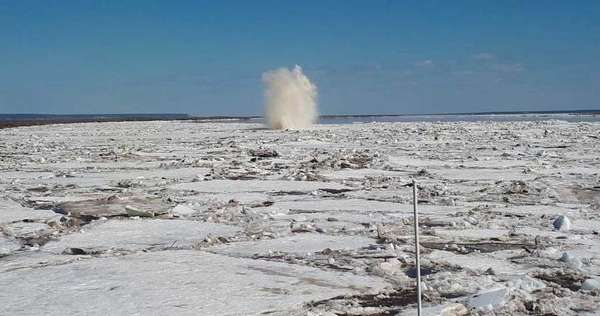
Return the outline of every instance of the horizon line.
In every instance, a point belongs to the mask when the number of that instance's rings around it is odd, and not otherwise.
[[[202,115],[186,113],[167,113],[154,112],[152,113],[90,113],[86,114],[80,113],[66,113],[61,114],[49,113],[0,113],[0,117],[15,116],[30,117],[100,117],[105,116],[114,117],[136,117],[141,118],[146,117],[171,116],[174,118],[178,117],[190,119],[252,119],[265,117],[262,115]],[[318,116],[321,118],[352,117],[391,117],[414,116],[441,116],[464,115],[500,115],[523,114],[600,114],[600,108],[596,109],[560,110],[538,110],[498,111],[464,112],[448,112],[426,113],[366,114],[324,114]]]

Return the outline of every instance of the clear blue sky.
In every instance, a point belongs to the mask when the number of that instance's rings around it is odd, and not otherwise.
[[[324,114],[409,113],[526,110],[560,110],[600,108],[600,1],[342,1],[99,1],[56,1],[0,0],[0,113],[187,113],[205,115],[245,115],[262,113],[262,71],[298,63],[318,86],[320,94],[320,112]]]

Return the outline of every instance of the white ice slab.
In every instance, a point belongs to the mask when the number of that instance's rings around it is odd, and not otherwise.
[[[106,258],[96,258],[69,264],[32,269],[21,269],[0,274],[0,314],[7,315],[135,315],[246,315],[288,310],[299,307],[310,300],[319,300],[340,295],[379,291],[388,285],[379,278],[359,276],[351,273],[331,272],[309,267],[256,260],[233,258],[204,252],[184,251],[165,251]]]
[[[215,193],[190,196],[186,196],[185,199],[189,202],[205,202],[210,201],[226,203],[231,200],[235,200],[243,204],[247,204],[263,202],[270,199],[268,195],[264,193],[240,192],[236,192],[232,193],[223,193],[221,194]]]
[[[360,213],[364,214],[373,213],[380,213],[395,214],[401,217],[412,216],[413,209],[413,205],[360,199],[323,199],[319,200],[285,201],[277,202],[269,208],[291,211],[292,213],[297,212],[304,213],[315,212],[337,212]],[[427,216],[432,215],[440,216],[453,213],[460,209],[460,207],[443,206],[433,205],[422,205],[419,209],[420,214]]]
[[[103,173],[101,174],[110,180],[145,180],[157,178],[173,179],[191,177],[201,177],[208,173],[211,170],[207,168],[187,168],[165,169],[160,169],[147,170],[129,170],[117,172]]]
[[[525,270],[516,265],[511,263],[504,259],[498,259],[486,254],[479,254],[473,253],[466,255],[461,255],[446,251],[441,251],[435,250],[425,256],[429,260],[446,262],[452,265],[456,265],[465,268],[483,272],[490,268],[497,273],[507,273],[509,274],[519,272],[525,272]]]
[[[20,238],[34,237],[42,235],[48,233],[50,228],[47,224],[43,223],[29,222],[17,222],[15,223],[8,224],[3,227],[4,232],[9,235]]]
[[[386,170],[370,169],[343,169],[334,171],[326,172],[321,175],[329,179],[339,180],[344,179],[361,179],[367,177],[408,177],[410,173],[406,172],[390,171]]]
[[[495,289],[483,291],[474,295],[468,299],[466,303],[470,307],[475,308],[486,311],[489,311],[505,303],[509,291],[505,288],[498,288]]]
[[[456,229],[452,230],[448,229],[435,229],[436,236],[444,237],[448,237],[460,239],[465,240],[476,240],[494,238],[508,236],[510,230],[506,229]]]
[[[214,180],[210,181],[205,181],[186,183],[182,183],[170,186],[171,189],[178,190],[190,190],[207,193],[224,193],[247,192],[257,192],[296,191],[308,192],[324,188],[329,189],[349,189],[345,186],[337,183],[329,182],[305,181],[296,181],[274,180],[270,181],[252,180]]]
[[[0,200],[0,224],[4,224],[14,222],[26,220],[48,220],[60,217],[60,216],[52,211],[48,210],[34,210],[30,208],[26,208],[13,201],[9,200]]]
[[[111,250],[126,250],[133,251],[152,248],[179,247],[189,247],[210,235],[227,237],[234,234],[240,230],[236,227],[220,224],[181,220],[163,220],[159,219],[143,220],[123,219],[125,220],[111,220],[95,223],[83,227],[83,232],[63,236],[60,240],[48,242],[41,250],[58,254],[69,248],[78,248],[98,251]]]
[[[322,199],[320,200],[298,201],[292,201],[276,202],[273,207],[281,209],[301,211],[312,211],[317,212],[338,211],[362,213],[379,212],[402,212],[403,209],[407,209],[402,205],[397,203],[374,201],[359,199],[330,199],[328,200]]]
[[[478,180],[482,181],[491,179],[496,180],[503,180],[507,181],[512,180],[521,180],[526,181],[534,178],[536,175],[528,174],[524,174],[520,168],[513,168],[504,170],[500,169],[478,169],[474,168],[454,169],[447,168],[445,169],[428,169],[428,171],[434,175],[445,179],[454,180],[461,180],[474,181]]]
[[[316,252],[321,251],[327,248],[334,250],[352,250],[366,247],[376,242],[375,240],[367,237],[357,236],[332,236],[323,234],[309,233],[300,233],[289,236],[273,239],[245,242],[239,242],[212,248],[209,250],[219,253],[240,256],[251,256],[255,254],[263,255],[272,252],[280,252],[303,255]]]

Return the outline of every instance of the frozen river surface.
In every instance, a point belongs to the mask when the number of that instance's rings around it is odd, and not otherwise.
[[[422,269],[426,312],[432,315],[594,315],[600,313],[600,122],[533,121],[529,122],[411,122],[322,125],[299,131],[271,131],[258,124],[171,122],[86,123],[0,129],[0,315],[149,315],[414,315],[415,279],[411,215],[411,178],[418,181],[421,222]]]

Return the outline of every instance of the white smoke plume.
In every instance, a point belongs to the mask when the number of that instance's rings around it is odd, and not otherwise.
[[[317,87],[304,75],[300,66],[296,65],[292,70],[285,68],[281,68],[264,73],[262,77],[265,88],[265,119],[269,126],[274,129],[293,129],[310,127],[318,118],[317,101]]]

